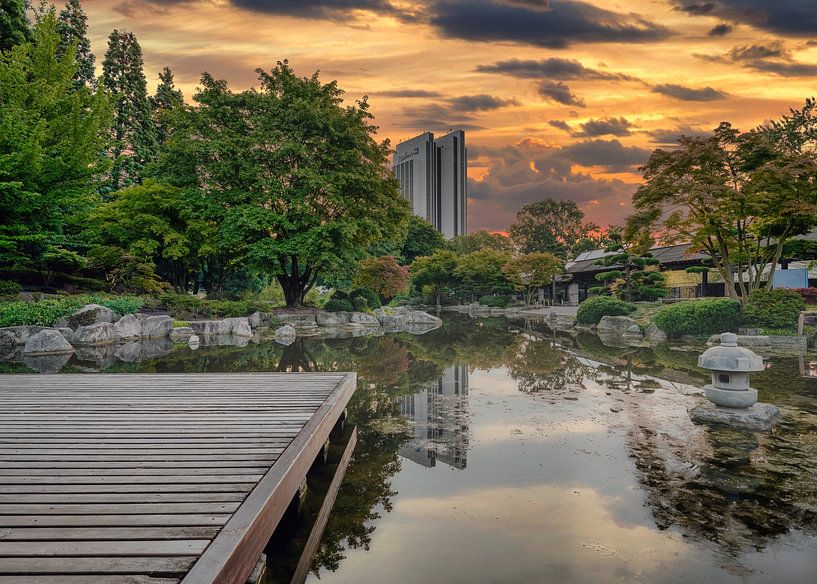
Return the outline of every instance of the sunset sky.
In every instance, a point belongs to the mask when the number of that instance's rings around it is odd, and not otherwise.
[[[170,65],[189,102],[203,70],[228,80],[235,90],[256,85],[255,67],[269,68],[286,58],[299,74],[308,75],[319,69],[323,82],[336,79],[351,100],[368,94],[381,137],[397,142],[426,130],[466,129],[469,152],[469,229],[505,230],[521,206],[547,196],[573,200],[598,224],[619,223],[630,211],[630,198],[640,178],[637,168],[655,147],[673,144],[676,135],[706,132],[725,119],[745,130],[801,105],[806,97],[817,93],[817,11],[813,0],[589,0],[585,2],[535,0],[84,0],[98,71],[110,30],[117,28],[135,32],[143,48],[146,74],[152,88],[162,67]]]

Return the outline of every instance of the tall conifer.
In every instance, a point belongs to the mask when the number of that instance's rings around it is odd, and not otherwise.
[[[153,111],[154,122],[156,129],[157,140],[160,145],[168,138],[170,131],[169,113],[174,109],[183,103],[183,95],[181,91],[175,87],[174,78],[172,71],[169,67],[165,67],[159,75],[160,82],[157,87],[155,95],[151,99],[151,104]]]
[[[76,54],[77,70],[74,81],[75,88],[87,86],[92,88],[96,86],[95,73],[95,57],[91,50],[90,42],[87,36],[87,17],[81,6],[80,0],[68,0],[59,15],[57,27],[62,40],[60,49],[63,51],[72,44],[76,44]]]
[[[5,51],[9,50],[14,46],[32,40],[31,28],[26,13],[26,6],[27,4],[25,0],[3,0],[0,3],[0,51]]]
[[[154,157],[157,150],[156,132],[152,117],[152,109],[147,93],[146,79],[143,70],[143,60],[140,46],[134,34],[115,30],[109,36],[108,48],[103,63],[103,82],[106,89],[113,95],[115,102],[115,119],[112,131],[112,138],[114,143],[112,153],[113,163],[108,189],[115,190],[140,182],[143,166]]]

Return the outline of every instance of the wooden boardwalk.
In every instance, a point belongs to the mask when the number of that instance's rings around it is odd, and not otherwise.
[[[355,374],[248,374],[44,375],[0,375],[0,583],[105,584],[234,583],[243,584],[355,389]]]

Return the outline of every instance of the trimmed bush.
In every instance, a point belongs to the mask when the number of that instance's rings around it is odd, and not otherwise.
[[[159,297],[158,306],[165,306],[172,317],[187,320],[198,318],[211,318],[216,319],[220,318],[248,316],[257,311],[266,312],[270,311],[270,304],[262,301],[246,300],[215,300],[203,299],[187,294],[166,294]]]
[[[118,297],[105,297],[80,295],[44,299],[34,302],[19,301],[5,302],[0,302],[0,327],[29,325],[50,326],[61,318],[68,316],[85,305],[92,303],[99,304],[121,314],[128,314],[136,312],[145,303],[141,298],[124,296]]]
[[[349,299],[354,303],[355,299],[360,297],[365,299],[367,307],[373,309],[381,307],[381,302],[377,293],[373,289],[366,287],[353,290],[349,294]]]
[[[354,296],[352,299],[352,303],[354,310],[360,312],[364,312],[368,310],[369,306],[366,298],[362,296]]]
[[[598,324],[603,316],[626,316],[637,310],[634,304],[620,300],[610,296],[594,296],[584,301],[578,308],[576,319],[579,324]]]
[[[331,312],[353,312],[353,306],[348,300],[339,298],[333,298],[328,301],[324,307],[324,310]]]
[[[752,291],[744,308],[744,321],[748,324],[777,329],[783,329],[795,326],[798,320],[799,313],[805,309],[805,301],[802,296],[793,290],[779,288],[770,290],[760,289]]]
[[[16,282],[8,280],[4,280],[0,279],[0,297],[7,296],[15,296],[22,291],[22,286]]]
[[[479,298],[479,304],[490,307],[495,308],[503,308],[507,307],[508,301],[507,297],[486,295]]]
[[[662,308],[654,317],[654,323],[671,337],[686,335],[710,335],[725,332],[734,332],[741,322],[741,310],[740,303],[727,299],[705,299],[680,302]]]

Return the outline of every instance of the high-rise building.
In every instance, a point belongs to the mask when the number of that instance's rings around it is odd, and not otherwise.
[[[456,130],[435,140],[434,133],[427,132],[398,144],[393,158],[393,170],[401,185],[401,193],[409,202],[415,214],[429,221],[447,239],[467,233],[467,154],[464,131]]]

